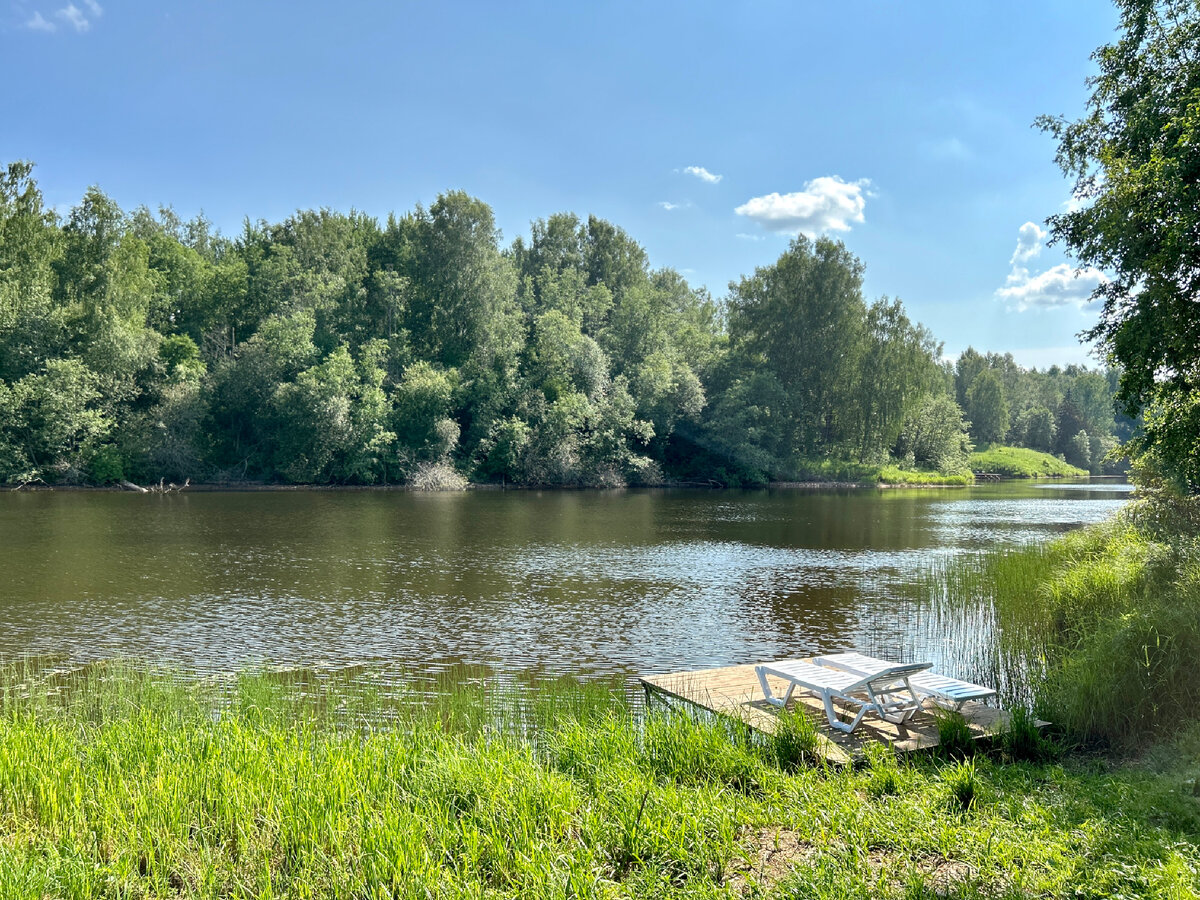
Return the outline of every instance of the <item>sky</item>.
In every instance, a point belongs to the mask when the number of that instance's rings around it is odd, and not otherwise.
[[[1054,163],[1055,142],[1032,125],[1041,113],[1077,117],[1085,108],[1091,51],[1115,38],[1116,11],[1099,0],[1071,2],[804,2],[781,0],[499,3],[408,2],[0,0],[0,163],[28,158],[48,202],[64,215],[95,183],[126,209],[169,205],[186,218],[201,212],[227,235],[239,232],[244,219],[278,221],[300,208],[356,209],[382,218],[460,188],[491,204],[506,242],[528,232],[530,221],[564,211],[609,219],[644,246],[654,267],[672,267],[720,299],[733,281],[775,261],[797,233],[838,238],[864,262],[866,298],[897,297],[955,356],[965,348],[1010,353],[1025,366],[1096,362],[1076,336],[1097,319],[1087,297],[1104,274],[1076,268],[1058,246],[1047,246],[1045,219],[1070,203],[1071,185]]]

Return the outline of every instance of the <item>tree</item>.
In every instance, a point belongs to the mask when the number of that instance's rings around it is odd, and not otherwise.
[[[1027,410],[1021,416],[1018,427],[1024,446],[1044,452],[1052,452],[1054,447],[1055,429],[1054,418],[1050,410],[1044,407],[1035,407]]]
[[[961,409],[948,394],[929,394],[907,413],[901,427],[894,453],[899,460],[918,466],[944,472],[966,471],[968,460],[972,448],[968,438],[968,423],[964,422]]]
[[[967,392],[967,401],[966,414],[970,418],[972,439],[980,443],[994,443],[1003,441],[1009,429],[1009,410],[1003,386],[999,378],[993,370],[987,368],[977,376]]]
[[[1196,149],[1200,128],[1200,9],[1194,0],[1117,0],[1121,15],[1120,39],[1095,51],[1099,74],[1091,78],[1087,113],[1075,121],[1043,115],[1037,123],[1058,139],[1057,163],[1072,178],[1079,208],[1049,218],[1051,231],[1082,263],[1102,269],[1112,277],[1098,286],[1092,296],[1103,304],[1099,322],[1087,332],[1122,369],[1118,399],[1132,417],[1147,408],[1144,434],[1131,444],[1135,455],[1153,454],[1191,492],[1200,491],[1200,321],[1195,302],[1200,282],[1200,156]]]
[[[865,346],[853,403],[860,418],[858,449],[860,462],[885,453],[896,442],[905,415],[929,394],[940,390],[941,373],[937,361],[941,354],[941,346],[924,326],[914,326],[905,314],[899,300],[889,301],[884,298],[871,305],[865,323]]]
[[[788,454],[812,455],[828,449],[847,434],[841,415],[846,409],[846,391],[858,367],[866,309],[861,293],[864,266],[842,243],[823,237],[814,242],[799,235],[774,265],[756,269],[754,275],[731,285],[729,325],[735,348],[747,356],[753,366],[760,366],[772,372],[787,396],[787,409],[781,410]]]

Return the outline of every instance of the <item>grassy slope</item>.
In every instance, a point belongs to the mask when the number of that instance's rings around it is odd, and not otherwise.
[[[1200,809],[1177,791],[1178,780],[1132,770],[1103,771],[1086,764],[1004,764],[984,757],[967,764],[925,759],[902,765],[881,754],[866,769],[845,772],[781,765],[779,748],[680,717],[650,717],[640,729],[622,700],[555,703],[539,740],[504,738],[478,721],[486,698],[468,694],[431,712],[409,711],[388,731],[345,725],[375,704],[352,690],[310,687],[307,701],[292,700],[262,676],[243,678],[219,717],[212,716],[213,689],[118,672],[31,702],[28,674],[13,671],[0,680],[0,896],[255,897],[721,897],[766,896],[840,897],[1153,896],[1190,897],[1200,890]]]
[[[969,464],[973,470],[1019,477],[1073,476],[1087,476],[1087,471],[1071,465],[1050,454],[1030,449],[998,445],[993,445],[971,454]]]
[[[801,462],[796,480],[809,480],[866,483],[926,485],[963,485],[973,483],[973,478],[969,472],[940,472],[924,470],[910,470],[891,465],[865,464],[850,460],[826,459]]]

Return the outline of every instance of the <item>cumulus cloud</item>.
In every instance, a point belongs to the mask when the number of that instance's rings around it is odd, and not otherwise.
[[[48,32],[54,32],[57,26],[52,22],[43,17],[41,13],[35,11],[33,15],[25,23],[25,27],[30,30]]]
[[[682,208],[683,204],[676,203],[668,201],[659,201],[656,205],[665,210],[670,211]]]
[[[81,0],[84,9],[72,2],[54,12],[53,19],[48,18],[39,11],[35,11],[24,23],[24,27],[29,30],[50,33],[58,31],[60,24],[80,34],[89,31],[93,22],[104,14],[103,6],[96,0]]]
[[[1091,267],[1077,269],[1065,263],[1061,263],[1037,274],[1031,274],[1025,264],[1039,254],[1046,234],[1036,223],[1027,222],[1018,229],[1017,245],[1010,260],[1011,269],[1004,286],[995,292],[997,297],[1012,303],[1019,312],[1032,308],[1045,309],[1072,305],[1082,307],[1088,304],[1096,287],[1107,282],[1107,277],[1098,269]]]
[[[1094,289],[1108,280],[1100,270],[1090,267],[1076,269],[1064,262],[1035,275],[1030,275],[1027,269],[1016,267],[1008,277],[1006,286],[997,290],[997,297],[1013,302],[1020,312],[1033,307],[1042,309],[1073,305],[1081,307],[1088,304]]]
[[[685,167],[682,171],[686,174],[690,174],[708,183],[715,184],[722,180],[723,175],[709,172],[705,167],[692,165]]]
[[[1019,228],[1016,248],[1010,260],[1010,265],[1026,262],[1035,257],[1040,253],[1046,232],[1032,221],[1028,221]]]
[[[854,223],[864,223],[864,210],[870,184],[868,178],[849,183],[837,176],[821,176],[806,183],[802,191],[785,194],[773,193],[751,199],[735,209],[735,213],[749,218],[768,230],[794,234],[802,233],[811,237],[826,231],[849,231]]]

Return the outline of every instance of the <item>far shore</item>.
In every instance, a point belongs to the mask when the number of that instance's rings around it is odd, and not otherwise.
[[[118,493],[233,493],[323,491],[340,492],[392,492],[449,493],[468,491],[593,491],[638,489],[709,490],[740,489],[714,483],[681,482],[621,487],[605,487],[558,485],[521,485],[484,482],[470,483],[462,490],[431,491],[404,484],[290,484],[259,482],[191,482],[182,485],[171,483],[137,485],[127,482],[123,484],[100,485],[31,483],[0,486],[0,492],[95,492]],[[773,481],[764,486],[747,487],[746,490],[812,490],[965,488],[972,484],[914,483],[891,483],[868,481]],[[989,480],[1012,481],[1062,480],[1065,476],[1005,476]],[[1091,480],[1119,480],[1119,476],[1090,476]]]

